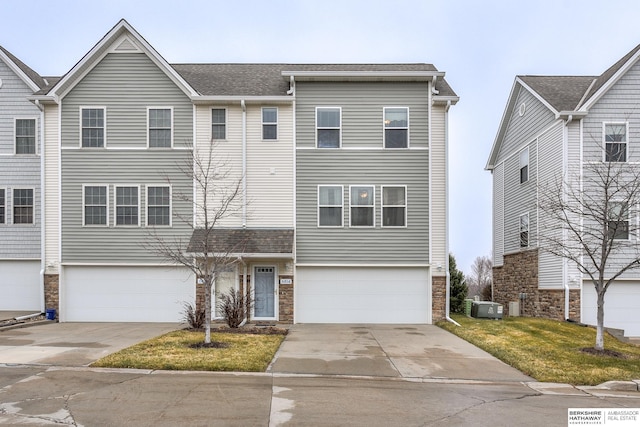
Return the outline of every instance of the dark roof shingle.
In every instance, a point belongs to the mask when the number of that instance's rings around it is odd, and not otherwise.
[[[207,230],[203,229],[198,229],[194,230],[187,249],[187,253],[203,253],[208,245],[208,253],[231,253],[236,254],[240,253],[261,254],[293,254],[293,229],[256,229],[234,228],[220,228],[211,230],[207,235]]]
[[[590,86],[597,77],[593,76],[518,76],[521,80],[542,97],[557,111],[562,111],[573,110],[577,108],[579,103]]]

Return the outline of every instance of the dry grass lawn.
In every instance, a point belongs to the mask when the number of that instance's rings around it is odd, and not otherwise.
[[[285,335],[265,335],[234,333],[217,333],[212,331],[211,340],[228,344],[228,348],[191,348],[190,345],[204,342],[204,333],[186,330],[178,330],[143,342],[107,356],[93,363],[91,367],[130,368],[168,370],[264,372],[275,355]]]
[[[509,317],[502,320],[479,319],[471,318],[461,315],[453,315],[453,319],[460,323],[461,327],[448,322],[438,322],[439,326],[457,335],[539,381],[565,383],[577,385],[597,385],[610,380],[640,380],[640,346],[624,343],[605,333],[605,349],[620,353],[621,357],[588,354],[581,349],[593,348],[595,343],[595,329],[572,323],[535,318],[517,317]]]

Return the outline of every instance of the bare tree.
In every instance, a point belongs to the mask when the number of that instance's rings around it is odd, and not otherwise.
[[[471,268],[472,274],[467,279],[469,286],[469,295],[480,295],[483,300],[493,300],[492,289],[492,281],[493,283],[492,270],[493,266],[491,257],[487,256],[479,256],[475,258]]]
[[[179,172],[193,181],[194,193],[184,193],[176,192],[173,196],[174,200],[181,200],[193,204],[193,215],[183,215],[175,213],[180,219],[191,226],[193,233],[188,239],[178,237],[169,239],[165,237],[156,229],[152,229],[145,246],[171,263],[188,268],[197,279],[198,285],[202,285],[204,289],[205,331],[205,344],[211,344],[212,292],[219,275],[240,261],[237,255],[243,252],[246,239],[242,230],[219,229],[223,220],[237,215],[242,211],[243,177],[234,173],[228,160],[215,155],[215,143],[210,143],[204,148],[192,147],[189,158],[185,163],[177,165]]]
[[[640,168],[626,161],[626,146],[615,144],[607,144],[604,161],[585,162],[581,171],[574,174],[568,174],[555,182],[540,184],[538,205],[541,222],[538,226],[539,248],[573,262],[582,274],[589,277],[595,288],[597,299],[597,329],[595,350],[604,350],[604,311],[605,295],[610,286],[626,272],[640,267],[640,257],[637,221],[630,221],[630,213],[637,208],[640,198]],[[624,148],[625,154],[620,153]]]

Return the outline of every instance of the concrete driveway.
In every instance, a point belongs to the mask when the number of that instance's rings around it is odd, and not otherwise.
[[[433,325],[359,325],[297,324],[292,327],[270,368],[272,373],[291,374],[341,375],[427,379],[439,379],[491,381],[533,381],[533,379],[456,336]]]

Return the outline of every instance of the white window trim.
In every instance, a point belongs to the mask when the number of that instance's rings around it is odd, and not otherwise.
[[[120,184],[114,186],[113,197],[113,225],[116,227],[121,227],[130,228],[141,227],[142,222],[141,219],[141,207],[142,201],[140,195],[140,185],[130,184]],[[132,187],[137,188],[138,198],[137,210],[138,218],[138,223],[134,225],[128,224],[117,224],[117,207],[118,209],[117,200],[117,188],[127,188]]]
[[[518,180],[521,185],[526,183],[530,181],[530,174],[531,170],[530,165],[530,151],[528,145],[518,152],[518,162],[519,166],[518,171]],[[527,168],[527,179],[523,181],[521,178],[522,174],[522,169],[526,166]],[[527,154],[527,163],[525,164],[522,163],[522,154],[526,152]]]
[[[161,150],[164,149],[174,149],[174,108],[171,106],[147,106],[147,148],[156,150],[157,149]],[[150,123],[150,110],[170,110],[170,122],[171,120],[170,129],[170,147],[150,147],[150,131],[151,130]],[[165,129],[163,128],[156,128],[159,129]]]
[[[606,125],[625,125],[625,136],[626,138],[624,143],[625,145],[625,162],[615,162],[618,163],[627,163],[630,161],[629,158],[629,122],[619,121],[608,121],[602,123],[602,161],[607,163],[606,156],[606,144],[607,146],[606,137]]]
[[[265,106],[261,108],[261,136],[263,141],[278,141],[279,139],[279,111],[278,107]],[[264,139],[264,125],[275,125],[276,129],[276,139]],[[264,122],[264,109],[276,109],[276,122]]]
[[[531,232],[530,217],[529,212],[525,212],[527,213],[520,214],[518,218],[518,247],[522,250],[526,249],[531,247]],[[527,246],[522,246],[521,234],[524,230],[522,228],[522,218],[526,216],[527,218]]]
[[[0,187],[0,191],[4,191],[4,217],[4,221],[0,222],[0,226],[3,226],[8,225],[8,212],[7,205],[8,207],[7,198],[7,187]]]
[[[228,118],[229,116],[227,107],[211,107],[210,110],[209,119],[210,123],[209,130],[210,135],[209,140],[210,142],[215,141],[228,141],[228,133],[229,129],[228,122]],[[213,123],[213,118],[212,114],[213,110],[225,110],[225,120],[224,124],[225,128],[225,139],[213,139],[213,125],[215,124],[219,125],[223,123]]]
[[[36,225],[36,212],[37,214],[36,205],[36,191],[35,187],[27,186],[20,186],[16,187],[11,187],[11,213],[12,225],[19,226],[29,226]],[[32,207],[33,211],[32,216],[32,223],[15,223],[15,214],[14,210],[16,206],[15,201],[15,190],[32,190]],[[6,203],[7,196],[5,191],[5,205]],[[5,211],[5,218],[6,216],[6,209]],[[6,217],[5,220],[6,223]]]
[[[408,228],[408,194],[407,185],[382,185],[380,192],[381,218],[381,228]],[[396,207],[404,207],[405,211],[404,220],[404,226],[384,226],[384,211],[385,207],[389,208]],[[405,205],[384,205],[384,188],[404,188]]]
[[[317,186],[317,228],[344,228],[344,186],[336,184],[323,184]],[[341,225],[337,226],[320,225],[320,207],[340,207],[342,211],[341,220]],[[320,205],[320,187],[340,187],[341,198],[340,196],[341,205]]]
[[[83,106],[85,105],[79,107],[79,149],[107,149],[107,106]],[[83,147],[82,142],[82,131],[83,127],[82,118],[82,111],[85,109],[103,109],[103,120],[104,124],[103,129],[103,147]]]
[[[376,189],[375,185],[367,184],[356,184],[349,186],[349,228],[361,228],[370,229],[376,227],[376,203],[375,205],[376,197]],[[361,226],[361,225],[356,226],[352,225],[351,211],[352,207],[361,208],[366,207],[372,209],[373,215],[373,220],[372,225]],[[372,205],[368,206],[358,205],[352,206],[351,202],[351,198],[352,192],[354,187],[367,187],[372,188]]]
[[[172,186],[167,184],[146,184],[145,187],[145,227],[164,228],[170,228],[174,225],[172,223],[173,201]],[[149,187],[160,187],[169,188],[169,225],[150,225],[148,221],[149,215],[148,216],[149,210],[148,212],[149,207],[161,206],[159,205],[150,205],[149,200]]]
[[[342,107],[334,106],[316,106],[315,109],[315,148],[322,149],[338,149],[342,148],[342,134],[343,136],[342,127]],[[335,127],[324,127],[320,128],[318,125],[318,111],[323,109],[337,109],[339,112],[339,127],[337,128],[339,131],[339,136],[338,147],[319,147],[318,142],[318,129],[336,129]]]
[[[13,132],[13,154],[20,157],[25,156],[37,156],[40,154],[39,145],[38,118],[34,116],[26,116],[24,117],[14,117]],[[35,124],[35,136],[34,134],[35,142],[35,152],[27,154],[17,154],[17,120],[34,120]]]
[[[383,108],[382,124],[383,142],[382,147],[386,150],[393,150],[410,149],[410,111],[409,107],[401,106],[388,106]],[[407,148],[386,148],[386,128],[385,124],[386,116],[386,109],[406,109],[407,115],[407,124],[406,128],[407,132]],[[402,128],[395,127],[389,129],[406,129]]]
[[[253,314],[252,318],[255,320],[279,320],[279,277],[278,266],[275,264],[251,264],[251,268],[250,270],[252,276],[251,284],[250,284],[253,295],[255,295],[255,282],[252,278],[255,277],[255,272],[256,268],[273,268],[274,282],[274,317],[257,317],[255,314],[255,303],[252,304],[252,308]]]
[[[109,227],[109,185],[101,183],[99,184],[82,184],[82,227],[95,227],[102,228]],[[85,210],[86,206],[85,193],[85,187],[106,187],[106,220],[105,224],[85,224]]]
[[[216,283],[213,283],[212,290],[212,306],[211,311],[212,319],[218,320],[223,319],[223,316],[217,316],[216,311],[219,301],[218,296],[216,293]],[[234,276],[234,284],[233,289],[237,292],[240,288],[239,273],[237,265],[234,264],[228,267],[232,269]]]
[[[633,241],[632,236],[635,234],[632,229],[632,222],[633,216],[631,211],[632,211],[631,207],[628,202],[621,200],[611,200],[610,203],[627,205],[627,239],[618,239],[614,238],[613,240],[622,242],[627,241]],[[637,217],[636,220],[637,223]]]

